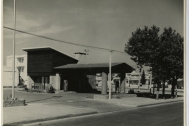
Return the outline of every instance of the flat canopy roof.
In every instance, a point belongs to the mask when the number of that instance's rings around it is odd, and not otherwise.
[[[57,67],[53,68],[56,69],[75,69],[90,68],[108,68],[109,67],[109,63],[97,63],[93,64],[69,64]],[[115,66],[122,64],[126,64],[127,65],[126,63],[122,62],[120,63],[112,63],[111,65],[112,67]],[[132,68],[134,69],[133,66]]]
[[[68,56],[76,60],[79,60],[74,57],[67,54],[63,52],[53,48],[54,47],[45,46],[43,47],[37,47],[25,48],[21,49],[27,52],[32,51],[45,50],[54,50]]]

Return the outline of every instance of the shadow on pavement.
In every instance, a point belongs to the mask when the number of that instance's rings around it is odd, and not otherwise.
[[[60,98],[64,96],[51,96],[53,97],[42,99],[36,100],[28,102],[25,103],[32,103],[45,100],[49,99]]]

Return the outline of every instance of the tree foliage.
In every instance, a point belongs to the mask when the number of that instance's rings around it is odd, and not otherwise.
[[[143,29],[138,28],[135,32],[132,33],[132,37],[130,38],[128,43],[126,44],[125,48],[125,52],[126,52],[132,56],[133,56],[135,62],[137,62],[139,66],[146,65],[151,65],[151,64],[153,61],[154,53],[152,52],[156,51],[156,48],[158,44],[159,38],[158,34],[159,32],[159,28],[155,26],[153,26],[149,29],[146,25]]]
[[[131,37],[128,42],[125,46],[125,52],[131,55],[133,60],[138,63],[139,66],[147,65],[151,67],[153,69],[151,69],[153,76],[154,79],[159,81],[163,81],[168,80],[172,77],[175,76],[181,78],[183,77],[183,38],[181,35],[171,28],[164,28],[163,34],[159,35],[159,31],[160,31],[159,27],[153,26],[149,29],[146,25],[143,29],[137,28],[135,32],[133,32]]]

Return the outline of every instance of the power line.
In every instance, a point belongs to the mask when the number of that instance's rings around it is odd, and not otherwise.
[[[50,40],[64,43],[73,45],[85,47],[90,48],[102,50],[106,51],[110,51],[119,53],[130,56],[130,55],[124,52],[123,52],[116,50],[104,48],[92,46],[80,44],[69,42],[65,41],[52,38],[48,37],[35,34],[24,31],[11,28],[4,26],[3,27],[3,28],[15,31],[26,34],[33,36],[35,36],[41,38],[47,39]]]

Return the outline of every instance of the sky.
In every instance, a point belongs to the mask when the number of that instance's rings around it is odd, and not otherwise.
[[[183,0],[16,0],[16,29],[61,40],[81,44],[117,50],[124,52],[124,48],[133,31],[135,31],[138,27],[142,28],[145,26],[151,27],[153,25],[160,27],[160,33],[162,33],[165,27],[171,27],[183,36],[184,36],[183,27],[184,16],[183,9]],[[23,48],[37,47],[44,46],[50,46],[73,56],[75,52],[84,52],[85,49],[89,49],[89,55],[87,58],[87,63],[92,63],[109,62],[109,55],[107,51],[96,50],[88,48],[80,47],[58,42],[48,40],[16,32],[16,55],[28,54],[21,49]],[[13,0],[3,0],[3,26],[13,28],[14,21],[13,12]],[[12,54],[12,50],[13,32],[3,28],[3,59],[7,56]],[[115,53],[112,54],[112,62],[125,62],[130,65],[134,65],[134,62],[130,60],[129,56],[125,54]],[[3,61],[4,65],[7,62]]]

